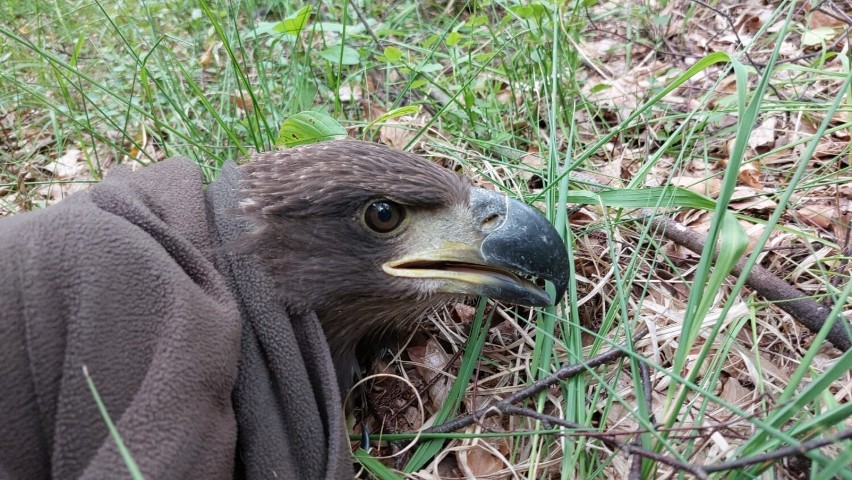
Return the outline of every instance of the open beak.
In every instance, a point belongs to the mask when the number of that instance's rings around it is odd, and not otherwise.
[[[455,237],[450,232],[437,248],[427,248],[385,263],[382,270],[393,276],[439,281],[438,292],[468,295],[480,295],[510,303],[533,306],[549,306],[558,302],[566,290],[568,278],[568,258],[562,239],[545,217],[528,205],[492,191],[474,188],[470,195],[472,234]],[[534,283],[535,278],[551,281],[557,293],[552,300],[543,289]]]

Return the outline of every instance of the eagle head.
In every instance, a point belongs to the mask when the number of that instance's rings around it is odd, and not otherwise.
[[[247,236],[245,248],[260,260],[278,284],[286,308],[296,312],[315,311],[324,329],[342,388],[351,382],[358,358],[375,352],[390,335],[410,330],[425,312],[459,298],[475,294],[522,305],[541,306],[553,304],[553,299],[529,277],[552,281],[559,300],[567,285],[568,262],[564,244],[549,222],[532,207],[500,194],[472,186],[467,179],[418,156],[368,142],[340,140],[258,155],[242,168],[243,211],[258,227]]]

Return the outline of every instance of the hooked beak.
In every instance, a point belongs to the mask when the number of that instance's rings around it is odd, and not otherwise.
[[[521,202],[489,190],[474,188],[470,192],[471,234],[454,236],[452,232],[445,232],[445,237],[438,248],[426,248],[383,264],[383,271],[392,276],[438,281],[437,292],[467,295],[481,295],[497,300],[528,306],[547,306],[556,304],[564,296],[568,280],[568,258],[562,239],[546,218],[533,208]],[[543,279],[551,282],[556,290],[556,297],[551,299],[545,291],[534,283],[533,279]]]

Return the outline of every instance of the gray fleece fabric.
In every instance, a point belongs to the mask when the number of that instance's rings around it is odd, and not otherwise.
[[[47,209],[0,220],[0,479],[128,478],[128,471],[86,385],[82,367],[86,366],[126,446],[147,479],[198,478],[352,478],[339,395],[325,338],[314,314],[289,315],[262,266],[228,252],[227,246],[248,228],[236,214],[238,169],[227,165],[221,178],[204,191],[200,169],[188,159],[174,158],[134,173],[117,167],[103,183]]]

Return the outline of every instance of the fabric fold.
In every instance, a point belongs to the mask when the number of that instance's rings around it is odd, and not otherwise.
[[[242,316],[244,320],[238,378],[233,397],[238,425],[237,465],[246,478],[352,478],[349,452],[345,434],[342,407],[327,342],[314,312],[290,312],[282,302],[274,281],[253,258],[236,252],[233,247],[253,226],[238,213],[240,173],[234,164],[225,164],[218,181],[209,187],[207,194],[221,246],[221,269],[227,272],[231,288],[239,299]]]
[[[252,259],[225,252],[229,243],[247,230],[236,214],[239,174],[235,165],[226,165],[222,178],[205,191],[199,167],[187,158],[173,158],[135,172],[116,166],[104,182],[44,210],[0,220],[0,444],[0,479],[80,478],[93,479],[127,478],[128,471],[88,388],[81,369],[87,368],[123,441],[146,479],[202,479],[257,478],[352,478],[340,403],[327,344],[313,313],[292,314],[280,303],[275,286]]]

